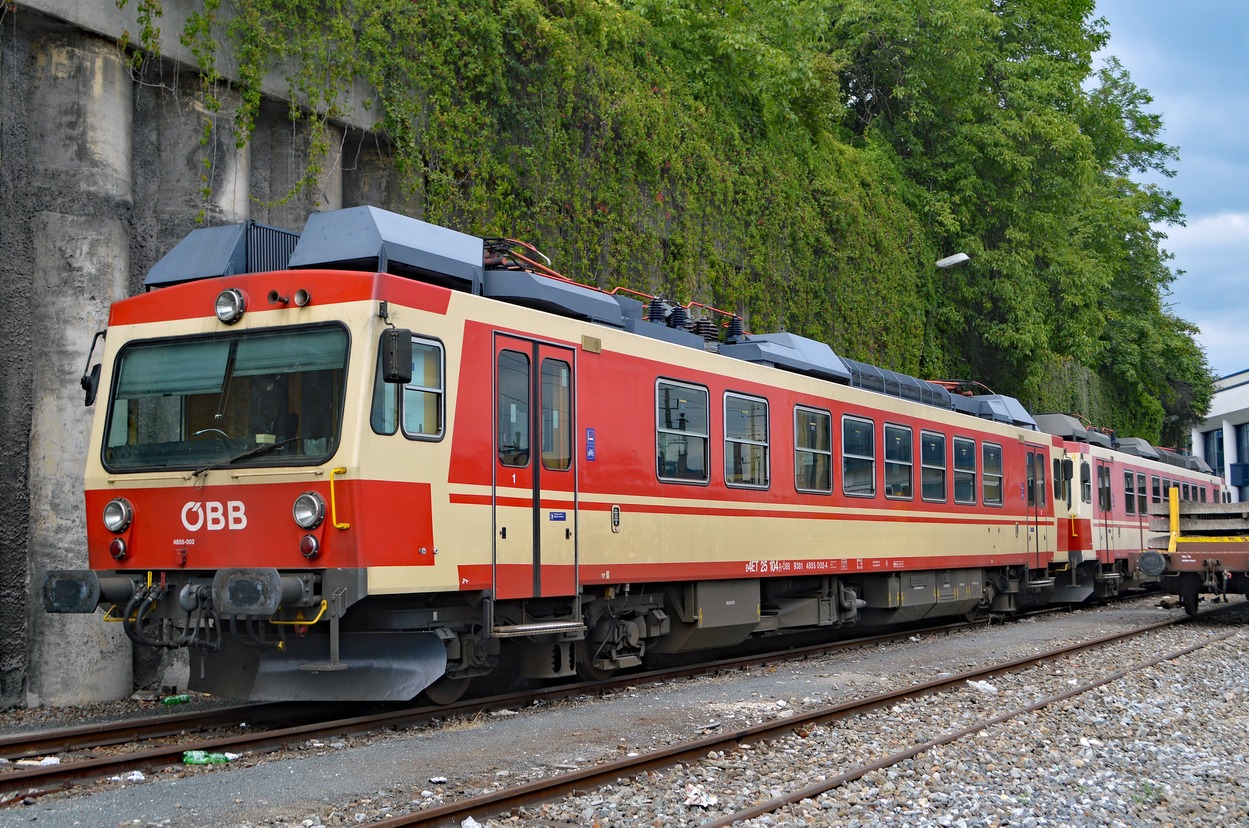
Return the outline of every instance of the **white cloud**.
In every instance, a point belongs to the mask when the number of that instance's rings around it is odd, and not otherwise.
[[[1164,246],[1175,255],[1173,267],[1184,272],[1173,285],[1171,299],[1177,313],[1200,328],[1197,340],[1206,351],[1212,368],[1221,376],[1249,368],[1249,318],[1245,315],[1249,304],[1249,212],[1233,212],[1214,215],[1192,221],[1185,227],[1173,227]]]

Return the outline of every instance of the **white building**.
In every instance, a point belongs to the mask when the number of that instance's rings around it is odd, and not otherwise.
[[[1194,454],[1204,459],[1210,467],[1223,476],[1231,488],[1233,501],[1249,502],[1249,370],[1244,370],[1217,380],[1208,418],[1192,430],[1192,445]]]

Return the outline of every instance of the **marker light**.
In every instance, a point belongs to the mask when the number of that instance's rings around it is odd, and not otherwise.
[[[125,558],[127,553],[127,547],[125,541],[121,538],[114,538],[109,545],[109,553],[114,559],[119,561]]]
[[[305,529],[314,529],[320,525],[324,519],[326,511],[325,501],[320,495],[314,492],[305,492],[298,496],[294,503],[292,511],[293,517],[298,526]]]
[[[123,532],[129,527],[133,519],[133,508],[126,498],[117,498],[110,501],[103,510],[103,521],[107,529],[116,534]]]
[[[226,324],[234,324],[242,317],[246,309],[246,300],[244,294],[236,288],[229,288],[220,292],[215,301],[215,314],[220,321]]]
[[[303,556],[310,560],[316,558],[319,553],[319,544],[316,538],[312,535],[305,535],[300,541],[300,551]]]

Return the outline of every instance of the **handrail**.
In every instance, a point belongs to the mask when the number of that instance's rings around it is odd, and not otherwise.
[[[344,474],[348,471],[345,467],[337,467],[331,470],[329,479],[330,489],[331,519],[335,528],[342,530],[350,528],[351,523],[339,522],[337,516],[335,486],[335,475]]]

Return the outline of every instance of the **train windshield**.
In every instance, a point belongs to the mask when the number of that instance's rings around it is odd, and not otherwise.
[[[342,416],[348,342],[347,332],[337,325],[273,331],[239,332],[224,336],[132,343],[121,350],[110,399],[103,453],[104,466],[113,471],[165,468],[204,470],[227,466],[292,465],[325,462],[337,447]]]

